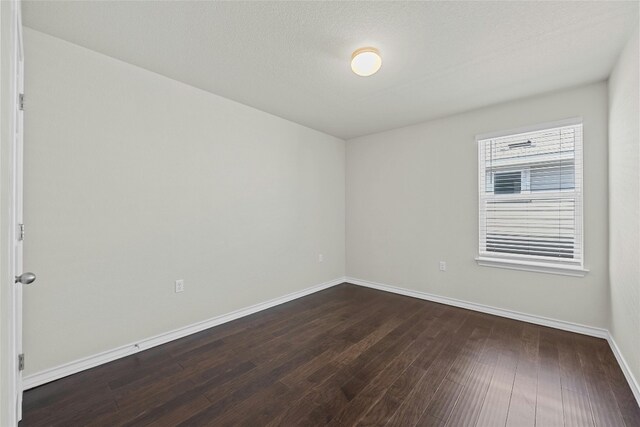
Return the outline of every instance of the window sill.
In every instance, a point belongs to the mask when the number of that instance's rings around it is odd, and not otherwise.
[[[577,277],[583,277],[590,271],[581,267],[539,262],[526,261],[478,256],[476,260],[479,266],[493,267],[525,271],[553,274]]]

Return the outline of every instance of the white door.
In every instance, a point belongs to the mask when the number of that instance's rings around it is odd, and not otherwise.
[[[24,90],[23,75],[23,52],[22,29],[20,7],[20,1],[12,2],[14,9],[13,13],[15,29],[13,33],[14,37],[13,61],[15,73],[14,82],[14,137],[12,147],[13,156],[12,173],[12,216],[11,220],[12,232],[12,244],[11,259],[12,277],[16,277],[13,289],[13,348],[15,360],[15,374],[14,384],[16,420],[22,419],[22,397],[23,393],[22,378],[22,371],[24,359],[22,348],[22,304],[23,286],[34,281],[36,277],[31,273],[23,273],[23,250],[24,234],[23,211],[23,97]]]

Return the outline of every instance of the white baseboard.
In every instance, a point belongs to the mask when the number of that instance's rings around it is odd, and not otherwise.
[[[29,375],[23,378],[23,388],[26,390],[118,359],[210,328],[299,298],[343,283],[346,279],[342,277],[264,302],[260,303],[184,327],[148,338],[139,341],[67,363],[62,365]]]
[[[634,376],[631,370],[612,335],[609,332],[607,339],[611,349],[626,379],[639,406],[640,406],[640,384]]]
[[[369,281],[350,277],[346,277],[346,282],[362,286],[425,300],[480,312],[522,321],[535,324],[605,339],[609,336],[606,329],[592,327],[575,323],[557,320],[548,318],[480,304],[470,302],[408,289]]]
[[[517,320],[590,336],[606,339],[622,370],[636,400],[640,406],[640,385],[633,375],[627,363],[613,338],[608,330],[539,316],[484,305],[408,289],[346,276],[345,281],[352,284],[430,301],[471,310]]]

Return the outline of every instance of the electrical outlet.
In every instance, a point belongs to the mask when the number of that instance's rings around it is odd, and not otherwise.
[[[184,280],[182,279],[180,279],[175,281],[175,292],[178,293],[183,292],[184,290]]]
[[[318,262],[323,262],[324,260],[323,254],[319,254],[318,257]]]
[[[440,261],[439,264],[439,270],[442,271],[446,271],[446,262],[444,261]]]

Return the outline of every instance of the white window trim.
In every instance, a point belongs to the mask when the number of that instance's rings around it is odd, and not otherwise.
[[[585,256],[584,239],[584,182],[583,178],[584,162],[584,131],[583,129],[582,147],[580,159],[582,166],[579,170],[580,190],[581,194],[579,207],[581,211],[580,232],[577,237],[581,246],[582,254],[580,263],[570,262],[548,262],[525,259],[520,260],[515,257],[503,257],[479,253],[475,260],[479,266],[500,268],[514,270],[545,273],[577,277],[583,277],[590,271],[584,267]],[[527,126],[513,129],[491,132],[476,135],[475,140],[478,153],[480,152],[480,141],[482,140],[538,131],[552,128],[584,124],[581,116],[566,119]],[[478,225],[480,230],[482,218],[480,195],[478,193]],[[478,183],[479,187],[483,185],[480,181],[480,169],[485,166],[480,164],[480,155],[478,155]],[[477,240],[480,241],[480,235]]]
[[[583,277],[590,271],[580,266],[564,265],[523,260],[505,259],[494,257],[479,256],[475,258],[477,263],[479,266],[503,268],[506,269],[545,273],[579,277]]]
[[[481,140],[494,138],[498,138],[506,136],[532,132],[544,130],[552,128],[576,125],[583,123],[582,117],[581,116],[550,122],[543,123],[505,130],[483,133],[475,136],[476,143]]]

